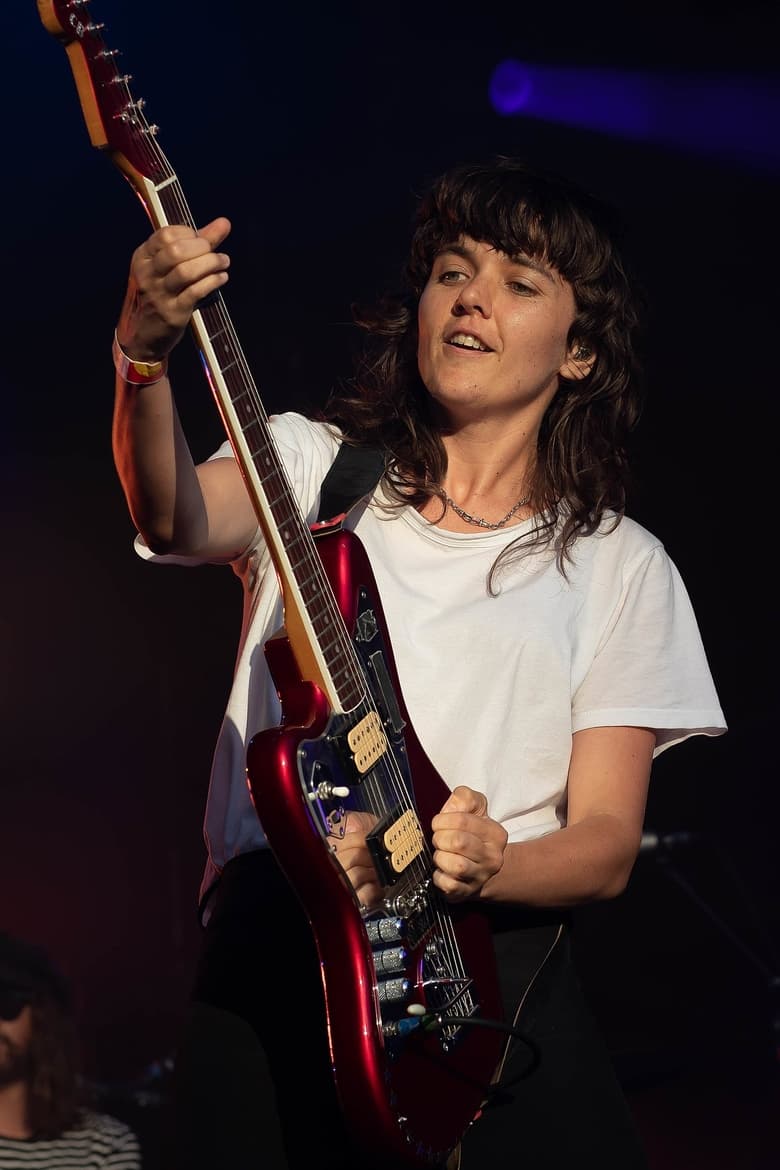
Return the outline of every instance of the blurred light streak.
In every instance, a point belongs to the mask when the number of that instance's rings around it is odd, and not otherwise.
[[[732,75],[701,75],[665,72],[632,72],[613,69],[590,69],[524,63],[509,59],[497,65],[489,81],[489,97],[496,112],[506,117],[520,116],[597,131],[769,169],[780,169],[780,79],[774,76]]]

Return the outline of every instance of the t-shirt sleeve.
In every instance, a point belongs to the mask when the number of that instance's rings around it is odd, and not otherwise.
[[[338,438],[333,429],[310,420],[296,412],[286,412],[269,417],[270,429],[292,493],[309,523],[316,518],[321,485],[338,449]],[[157,563],[190,567],[215,561],[207,562],[200,558],[173,554],[154,554],[148,547],[141,536],[137,535],[134,542],[134,549],[142,559]],[[249,545],[236,557],[224,562],[232,564],[240,576],[249,557],[262,541],[259,525]],[[235,458],[230,441],[226,440],[207,459]]]
[[[573,731],[596,726],[641,726],[655,729],[657,738],[655,754],[694,735],[720,735],[727,728],[689,595],[679,572],[661,545],[657,545],[624,571],[614,606],[603,624],[590,668],[573,698]]]

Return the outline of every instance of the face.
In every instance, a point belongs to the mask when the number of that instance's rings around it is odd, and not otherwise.
[[[13,1020],[0,1019],[0,1088],[27,1079],[29,1068],[29,1057],[32,1034],[32,1008],[28,1003]]]
[[[418,366],[425,386],[454,422],[493,418],[506,421],[523,415],[539,421],[557,389],[559,375],[584,376],[575,367],[566,338],[577,313],[572,288],[555,270],[530,258],[508,256],[483,243],[464,237],[437,256],[418,307]]]

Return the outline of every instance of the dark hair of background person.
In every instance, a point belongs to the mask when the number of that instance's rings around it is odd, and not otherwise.
[[[28,1122],[34,1140],[57,1138],[75,1124],[86,1104],[80,1072],[80,1059],[77,1030],[70,987],[64,976],[53,964],[43,948],[0,931],[0,986],[11,991],[30,1005],[32,1021],[30,1049],[28,1055]]]

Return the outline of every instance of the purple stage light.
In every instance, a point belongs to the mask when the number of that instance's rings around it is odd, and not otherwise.
[[[504,115],[510,115],[518,113],[524,108],[530,97],[533,83],[528,67],[514,60],[507,60],[497,66],[490,80],[490,99],[495,110]]]
[[[777,78],[746,75],[705,76],[552,66],[505,60],[495,67],[488,86],[491,105],[502,116],[520,116],[602,132],[772,169],[780,165],[780,85]]]

